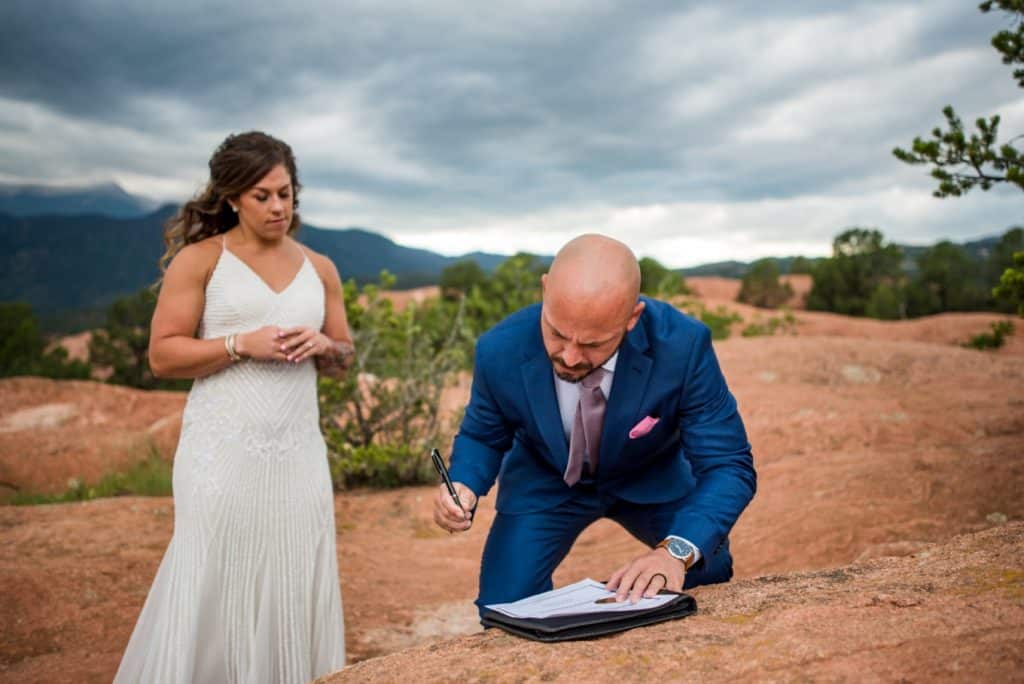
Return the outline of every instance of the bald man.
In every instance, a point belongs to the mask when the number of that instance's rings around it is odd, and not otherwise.
[[[471,397],[453,446],[451,475],[463,506],[470,512],[498,479],[497,512],[483,553],[477,606],[512,601],[552,589],[552,574],[582,530],[602,516],[617,521],[652,550],[629,561],[609,559],[609,567],[594,568],[594,574],[606,573],[618,564],[607,583],[620,600],[635,601],[665,588],[675,590],[730,580],[733,570],[727,535],[755,492],[756,477],[745,429],[714,355],[709,328],[667,304],[639,296],[640,269],[629,247],[606,236],[583,235],[565,244],[542,279],[542,302],[515,313],[481,336],[477,344]],[[442,485],[434,502],[434,521],[444,529],[458,533],[470,529],[473,516],[463,513]]]

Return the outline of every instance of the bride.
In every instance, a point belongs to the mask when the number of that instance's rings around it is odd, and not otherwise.
[[[118,670],[115,682],[305,682],[344,666],[344,632],[336,553],[333,497],[324,441],[319,430],[316,372],[342,373],[353,353],[339,276],[331,260],[295,242],[299,185],[293,153],[287,144],[261,132],[230,135],[210,158],[210,181],[201,196],[185,204],[165,229],[164,277],[152,323],[149,359],[154,375],[196,379],[187,401],[173,472],[175,530]]]

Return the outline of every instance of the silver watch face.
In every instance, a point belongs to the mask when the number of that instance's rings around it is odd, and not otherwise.
[[[667,549],[671,555],[678,559],[683,560],[689,559],[695,552],[693,546],[682,540],[678,539],[670,539],[667,545]]]

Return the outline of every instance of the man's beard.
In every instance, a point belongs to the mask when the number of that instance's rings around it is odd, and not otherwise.
[[[593,365],[585,361],[570,367],[565,364],[559,356],[553,355],[548,358],[552,361],[552,366],[557,377],[564,381],[572,383],[579,383],[588,373],[594,369]],[[580,375],[576,376],[559,371],[559,366],[566,368],[571,373],[578,373],[582,371]]]

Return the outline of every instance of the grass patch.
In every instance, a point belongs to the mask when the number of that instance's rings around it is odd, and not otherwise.
[[[778,332],[785,334],[791,334],[795,332],[796,324],[795,316],[789,311],[785,311],[784,315],[780,317],[771,317],[763,320],[759,317],[755,317],[754,321],[743,328],[741,333],[743,337],[770,336],[774,335]]]
[[[18,492],[8,502],[13,505],[32,505],[75,502],[120,496],[170,496],[172,492],[172,464],[161,458],[154,449],[145,460],[137,462],[124,472],[114,472],[106,474],[97,482],[91,485],[78,478],[70,478],[66,492],[49,494],[27,492]]]

